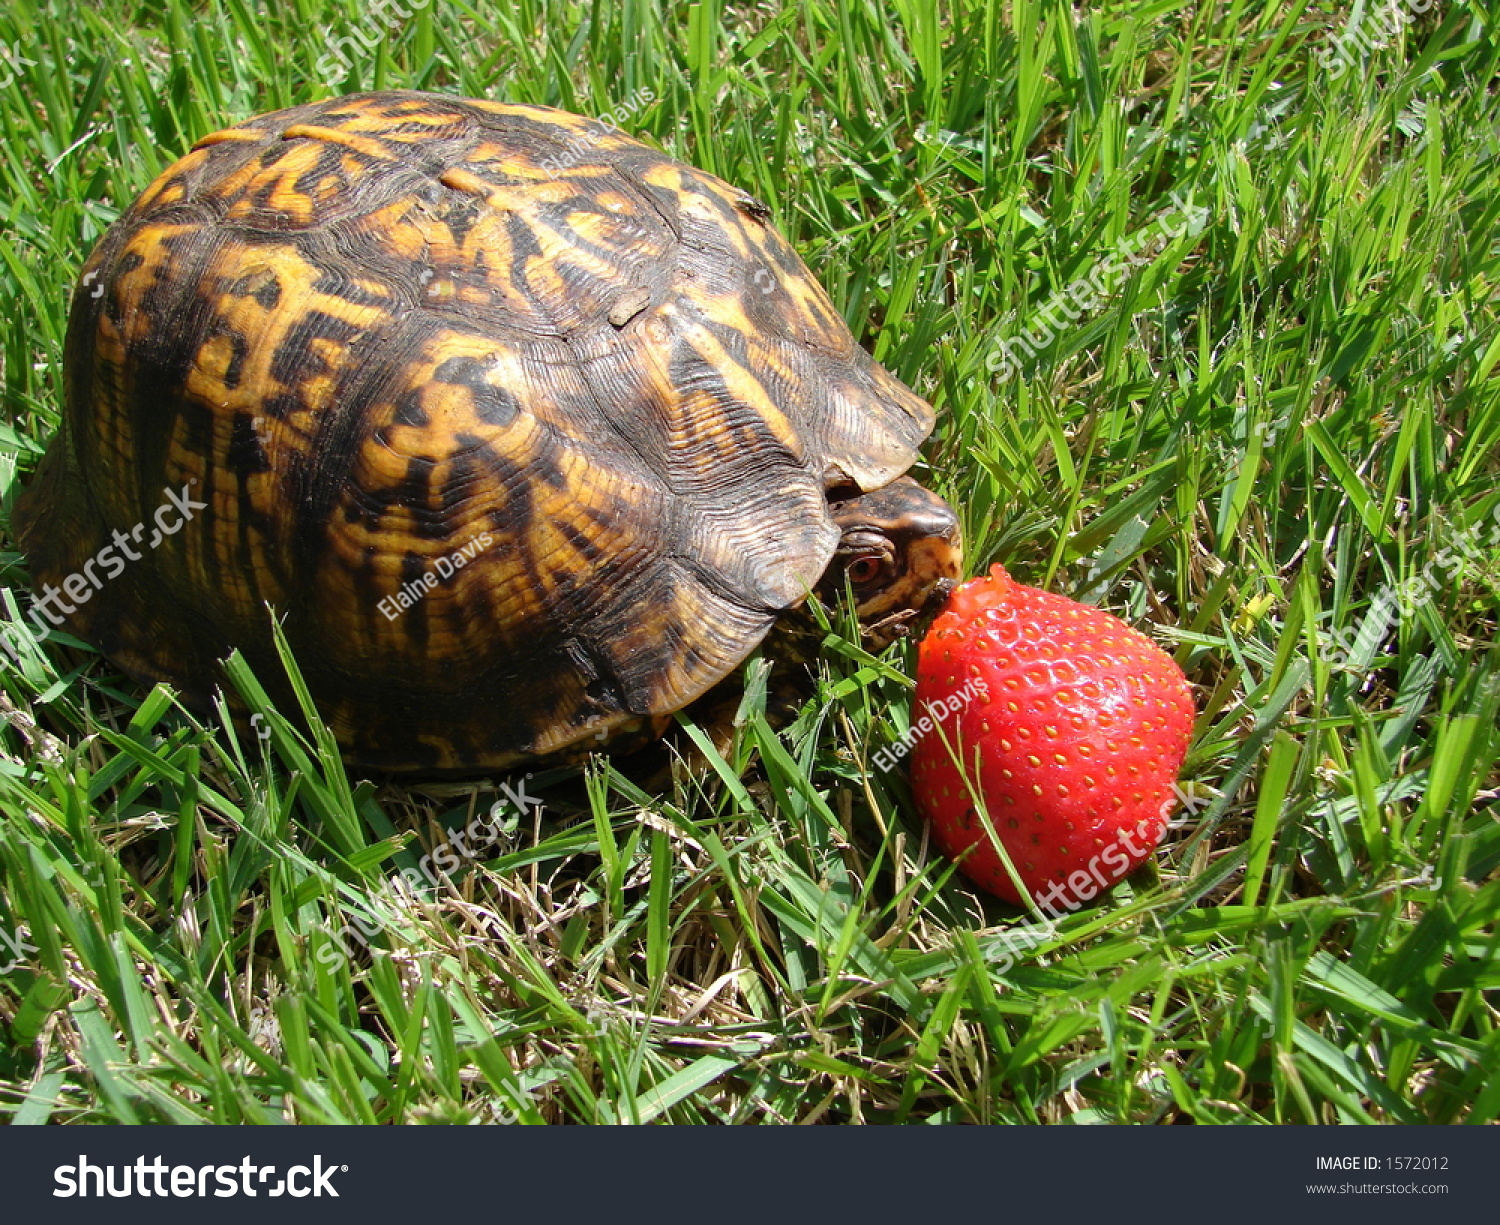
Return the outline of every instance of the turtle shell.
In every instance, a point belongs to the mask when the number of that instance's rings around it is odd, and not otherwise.
[[[282,670],[271,644],[270,616],[279,617],[316,702],[351,761],[389,769],[487,769],[601,740],[684,707],[732,671],[821,576],[838,542],[828,492],[882,487],[908,469],[933,422],[932,408],[867,356],[758,200],[595,121],[546,108],[400,91],[360,94],[276,112],[206,137],[158,178],[106,235],[84,268],[69,317],[65,422],[14,518],[48,617],[98,645],[124,671],[208,703],[228,650],[238,646],[272,689]]]

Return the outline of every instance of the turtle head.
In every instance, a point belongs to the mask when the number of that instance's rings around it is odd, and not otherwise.
[[[909,632],[915,622],[937,609],[958,581],[962,558],[959,521],[953,509],[942,498],[905,476],[880,489],[830,501],[830,511],[842,534],[837,550],[817,589],[824,601],[836,601],[848,581],[866,640],[878,649]]]

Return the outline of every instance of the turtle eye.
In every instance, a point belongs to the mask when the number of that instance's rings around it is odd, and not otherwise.
[[[853,560],[847,567],[847,574],[852,584],[857,587],[865,586],[883,577],[886,568],[884,559],[876,555],[867,555]]]

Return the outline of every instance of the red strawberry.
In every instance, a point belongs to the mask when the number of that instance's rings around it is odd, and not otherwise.
[[[1145,861],[1164,833],[1175,781],[1188,749],[1195,711],[1189,686],[1177,664],[1150,640],[1107,612],[1016,582],[999,566],[958,588],[919,647],[916,701],[931,726],[914,742],[912,790],[937,844],[978,885],[1014,903],[1022,901],[991,840],[984,812],[1033,900],[1055,914],[1090,900]]]

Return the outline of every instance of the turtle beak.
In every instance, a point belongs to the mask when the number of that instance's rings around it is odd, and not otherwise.
[[[962,547],[958,520],[951,508],[942,502],[943,517],[934,515],[920,532],[915,526],[904,547],[908,577],[905,587],[911,612],[893,627],[889,636],[878,632],[872,633],[876,645],[883,647],[896,637],[912,635],[921,637],[944,606],[957,585],[962,568]]]
[[[856,608],[867,644],[879,650],[934,615],[957,583],[962,567],[961,531],[957,514],[943,499],[905,476],[882,489],[848,499],[832,508],[844,534],[838,555],[844,564],[829,576],[841,589],[844,569],[848,569],[856,600]],[[863,584],[857,580],[861,563],[874,574],[872,559],[879,562],[878,576]]]
[[[957,515],[943,502],[944,519],[939,521],[936,516],[920,535],[914,533],[906,546],[907,567],[912,579],[912,596],[915,606],[923,616],[935,615],[956,586],[962,567],[962,546]]]
[[[958,585],[958,580],[953,577],[943,577],[935,583],[927,600],[911,627],[911,632],[920,637],[924,635],[932,623],[947,605],[949,598]]]

